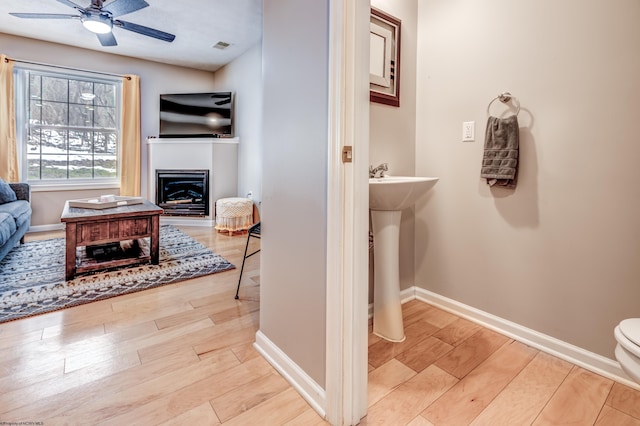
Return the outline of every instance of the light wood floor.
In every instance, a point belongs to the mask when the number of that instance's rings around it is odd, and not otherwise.
[[[403,311],[406,340],[401,343],[391,343],[369,334],[369,363],[368,414],[362,425],[506,425],[628,425],[640,426],[640,392],[561,360],[427,304],[414,300],[403,305]]]
[[[0,325],[0,422],[41,422],[45,425],[137,424],[142,425],[315,425],[326,424],[252,347],[259,320],[259,254],[247,260],[239,302],[233,299],[239,269]],[[466,425],[591,424],[640,426],[640,393],[423,303],[414,300],[403,306],[407,341],[393,344],[369,335],[369,412],[361,425]],[[229,237],[206,228],[179,227],[239,267],[247,236]],[[63,236],[61,232],[28,235],[27,240]]]

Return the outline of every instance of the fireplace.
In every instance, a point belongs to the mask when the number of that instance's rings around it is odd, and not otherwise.
[[[156,204],[165,210],[163,214],[173,216],[208,216],[209,212],[209,170],[156,170]]]

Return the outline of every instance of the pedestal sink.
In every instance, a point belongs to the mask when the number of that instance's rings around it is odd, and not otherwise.
[[[385,177],[369,179],[369,198],[372,221],[374,244],[374,290],[373,333],[385,339],[394,342],[402,342],[405,338],[401,306],[399,276],[399,234],[401,214],[403,209],[410,207],[439,180],[435,177],[421,177],[385,176]]]

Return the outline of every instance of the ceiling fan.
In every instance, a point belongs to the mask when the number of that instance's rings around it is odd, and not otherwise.
[[[113,18],[137,11],[150,5],[144,0],[114,0],[105,5],[103,0],[91,0],[91,5],[85,8],[78,5],[69,0],[55,0],[75,9],[80,15],[62,14],[36,13],[10,13],[10,15],[20,18],[37,19],[79,19],[85,28],[95,33],[102,46],[116,46],[117,42],[112,32],[112,27],[117,27],[161,40],[171,42],[175,39],[175,35],[151,28],[133,23],[116,19]]]

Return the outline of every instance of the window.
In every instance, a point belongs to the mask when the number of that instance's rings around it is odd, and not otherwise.
[[[121,83],[119,79],[100,79],[82,72],[74,73],[66,70],[62,73],[49,70],[17,68],[16,73],[17,129],[20,148],[23,179],[34,185],[79,183],[84,184],[117,182],[119,177],[120,119]]]

